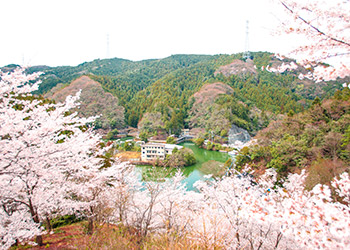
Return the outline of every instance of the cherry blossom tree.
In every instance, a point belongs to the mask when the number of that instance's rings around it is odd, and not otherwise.
[[[268,190],[273,188],[275,173],[268,172],[259,186],[248,176],[233,175],[214,182],[210,181],[196,183],[197,187],[204,196],[203,209],[198,213],[196,213],[197,217],[194,221],[192,230],[193,236],[204,244],[208,248],[222,247],[226,248],[273,249],[284,249],[286,246],[295,244],[293,238],[284,236],[280,229],[280,224],[273,218],[273,214],[269,209],[276,205],[275,203],[266,206]]]
[[[170,239],[173,237],[182,237],[188,234],[192,227],[193,221],[195,218],[193,212],[200,209],[203,195],[197,192],[191,191],[187,191],[185,187],[184,177],[180,171],[170,178],[159,178],[156,172],[150,171],[150,175],[156,174],[158,178],[152,178],[152,181],[140,182],[140,175],[131,167],[120,171],[118,176],[119,182],[115,185],[111,196],[114,203],[113,207],[114,213],[109,219],[111,223],[123,225],[135,229],[141,237],[145,237],[150,233],[160,234],[164,235]]]
[[[350,74],[350,0],[334,0],[330,1],[322,0],[311,0],[307,1],[297,0],[272,0],[278,5],[282,7],[287,15],[281,16],[282,22],[279,28],[279,34],[295,34],[306,38],[306,43],[291,52],[292,56],[297,58],[299,63],[305,67],[311,69],[311,66],[315,66],[314,71],[309,73],[308,78],[312,78],[317,81],[324,80],[333,80],[338,77],[343,78]]]
[[[276,172],[270,168],[259,180],[246,176],[234,174],[218,180],[209,179],[196,183],[197,191],[186,191],[182,181],[184,177],[179,173],[172,178],[166,179],[162,182],[152,182],[142,183],[138,182],[135,172],[119,176],[120,181],[115,192],[114,206],[115,215],[110,222],[120,223],[137,229],[141,236],[146,236],[149,232],[165,234],[170,238],[174,235],[188,237],[208,248],[291,249],[303,248],[344,249],[349,247],[350,210],[347,201],[350,193],[349,184],[349,174],[343,174],[332,183],[336,191],[343,200],[343,204],[332,200],[330,190],[327,186],[318,185],[311,192],[304,189],[305,173],[289,175],[283,186],[276,186]]]
[[[137,229],[140,235],[145,236],[150,232],[161,232],[169,234],[173,232],[179,233],[185,231],[187,209],[189,205],[194,203],[198,200],[193,200],[192,192],[187,192],[183,180],[184,178],[179,171],[174,177],[156,181],[150,181],[143,183],[137,180],[137,175],[131,174],[125,176],[122,186],[118,188],[118,193],[116,203],[116,221]]]
[[[337,194],[347,203],[349,204],[350,202],[350,181],[349,174],[345,172],[338,177],[340,178],[335,178],[333,182],[332,181],[332,186],[337,189],[336,190]]]
[[[81,173],[77,172],[69,178],[71,179],[63,184],[66,184],[65,193],[70,195],[74,199],[73,204],[69,206],[74,209],[72,212],[85,218],[88,220],[88,227],[87,233],[92,234],[93,232],[95,222],[101,224],[110,222],[110,219],[113,215],[118,203],[119,206],[119,201],[117,201],[116,190],[125,185],[125,178],[133,173],[133,167],[124,162],[123,164],[117,161],[110,167],[101,168],[101,164],[95,164],[96,167],[89,167],[85,173]],[[129,195],[129,190],[120,190],[125,198]],[[139,182],[136,179],[132,179],[134,183]],[[71,204],[71,200],[66,203]]]
[[[30,84],[38,75],[23,75],[23,69],[16,69],[12,73],[1,73],[0,90],[1,99],[0,106],[0,208],[1,219],[0,226],[0,240],[5,248],[19,241],[35,236],[38,244],[42,244],[41,233],[41,225],[44,219],[56,215],[77,211],[82,211],[89,219],[95,216],[94,208],[98,202],[101,195],[117,180],[112,176],[122,168],[114,167],[101,169],[102,161],[97,156],[103,154],[103,150],[97,147],[101,138],[85,125],[92,122],[94,118],[80,118],[74,113],[70,113],[71,108],[76,107],[79,95],[67,97],[66,102],[62,104],[53,104],[39,98],[34,98],[29,92],[36,89],[38,83]]]
[[[99,148],[100,137],[85,125],[93,119],[82,119],[68,111],[75,106],[79,96],[69,97],[64,104],[53,104],[27,94],[37,87],[26,83],[35,79],[36,75],[25,76],[22,69],[18,69],[13,72],[1,75],[0,88],[1,99],[0,104],[0,240],[3,248],[7,248],[17,242],[36,236],[40,245],[43,231],[41,225],[45,219],[62,214],[73,213],[84,216],[89,222],[89,230],[93,229],[94,222],[122,223],[138,230],[141,236],[146,236],[150,232],[189,237],[207,247],[266,249],[320,248],[325,249],[348,249],[350,245],[350,179],[346,172],[331,182],[340,201],[332,200],[330,188],[323,185],[317,185],[310,191],[304,190],[305,172],[289,175],[286,181],[276,186],[276,173],[271,169],[258,179],[236,173],[218,180],[207,179],[196,184],[198,191],[186,191],[183,181],[183,176],[178,172],[174,177],[159,181],[141,182],[133,168],[126,163],[121,164],[117,161],[110,167],[104,167],[102,159],[97,157],[109,148]]]
[[[306,176],[305,172],[298,174],[291,174],[281,187],[274,185],[276,174],[271,169],[259,181],[240,176],[225,177],[219,181],[211,181],[196,183],[201,192],[202,197],[198,202],[202,208],[191,212],[191,236],[209,248],[222,247],[226,248],[275,249],[287,249],[302,248],[313,249],[317,248],[328,249],[348,249],[350,245],[350,210],[348,204],[343,204],[332,200],[330,190],[328,186],[318,185],[309,192],[304,189],[304,183]],[[349,184],[350,180],[348,174],[343,174],[331,184],[337,188],[338,194],[346,199],[350,194]]]
[[[301,246],[307,247],[327,249],[345,249],[349,248],[350,242],[350,214],[349,206],[336,202],[331,199],[331,192],[329,187],[324,185],[317,185],[309,192],[305,190],[302,184],[307,176],[304,172],[299,175],[295,174],[288,177],[288,181],[284,185],[284,189],[278,189],[276,194],[279,200],[281,209],[279,209],[274,212],[276,220],[280,221],[281,225],[283,225],[282,230],[284,234],[294,238]],[[338,183],[349,183],[349,176],[344,173]],[[348,195],[350,190],[342,189],[343,185],[339,185],[341,189],[340,193]]]

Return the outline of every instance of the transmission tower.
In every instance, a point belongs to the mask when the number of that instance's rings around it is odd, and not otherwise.
[[[245,60],[249,58],[250,58],[249,45],[249,22],[247,19],[246,24],[246,33],[245,46],[245,50],[243,54],[243,59],[245,59]]]

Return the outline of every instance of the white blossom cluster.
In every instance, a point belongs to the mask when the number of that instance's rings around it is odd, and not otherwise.
[[[126,164],[115,163],[110,167],[102,168],[101,160],[96,156],[104,153],[97,149],[101,138],[88,128],[81,129],[90,119],[77,118],[74,114],[66,114],[79,97],[69,97],[64,105],[43,104],[40,100],[28,100],[19,97],[16,88],[18,72],[13,75],[9,74],[1,80],[2,89],[0,107],[0,240],[1,248],[7,249],[17,241],[27,240],[44,233],[41,225],[44,220],[61,215],[74,213],[96,223],[103,222],[126,225],[134,228],[145,237],[149,232],[187,237],[210,249],[218,248],[237,249],[350,249],[350,179],[346,172],[331,182],[342,202],[332,200],[329,186],[317,185],[310,191],[305,190],[303,184],[306,177],[305,173],[290,175],[282,186],[276,185],[276,173],[270,169],[257,180],[247,174],[226,176],[219,180],[206,180],[195,183],[198,191],[186,191],[180,171],[173,177],[160,182],[152,181],[141,183],[132,167]],[[23,104],[22,108],[16,109],[15,104]]]
[[[292,34],[295,41],[304,40],[303,44],[297,47],[295,50],[291,51],[290,56],[296,58],[298,63],[306,68],[315,67],[313,71],[307,74],[306,78],[311,78],[317,82],[322,81],[336,80],[338,77],[343,78],[350,75],[350,34],[349,30],[350,10],[350,2],[346,0],[334,0],[330,1],[322,0],[271,0],[284,10],[284,12],[276,13],[281,21],[277,34]]]

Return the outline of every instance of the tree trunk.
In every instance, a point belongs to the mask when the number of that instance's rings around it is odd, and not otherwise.
[[[91,235],[93,232],[93,218],[89,218],[88,221],[88,223],[87,234]]]
[[[39,217],[32,204],[31,200],[29,200],[29,207],[32,217],[32,218],[34,222],[39,224],[40,222]],[[36,243],[40,246],[44,245],[43,244],[42,236],[41,235],[37,235],[39,236],[36,236]]]
[[[42,237],[43,236],[40,235],[36,236],[36,242],[39,246],[43,246],[43,242]]]
[[[46,227],[47,231],[50,232],[52,231],[52,226],[50,222],[50,220],[48,216],[47,215],[45,219]]]

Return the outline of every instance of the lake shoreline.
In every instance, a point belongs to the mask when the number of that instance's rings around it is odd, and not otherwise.
[[[165,171],[168,176],[171,171],[174,175],[180,169],[185,177],[184,182],[186,186],[187,190],[194,190],[193,184],[198,180],[202,180],[205,175],[221,173],[221,175],[225,172],[224,165],[227,160],[232,157],[226,152],[213,151],[200,148],[192,142],[184,142],[178,145],[180,145],[191,149],[193,152],[197,161],[195,165],[180,168],[156,167],[156,171],[159,172]],[[142,175],[146,173],[154,166],[151,165],[135,165],[137,169],[139,169]],[[143,176],[144,179],[147,179],[147,176]]]

